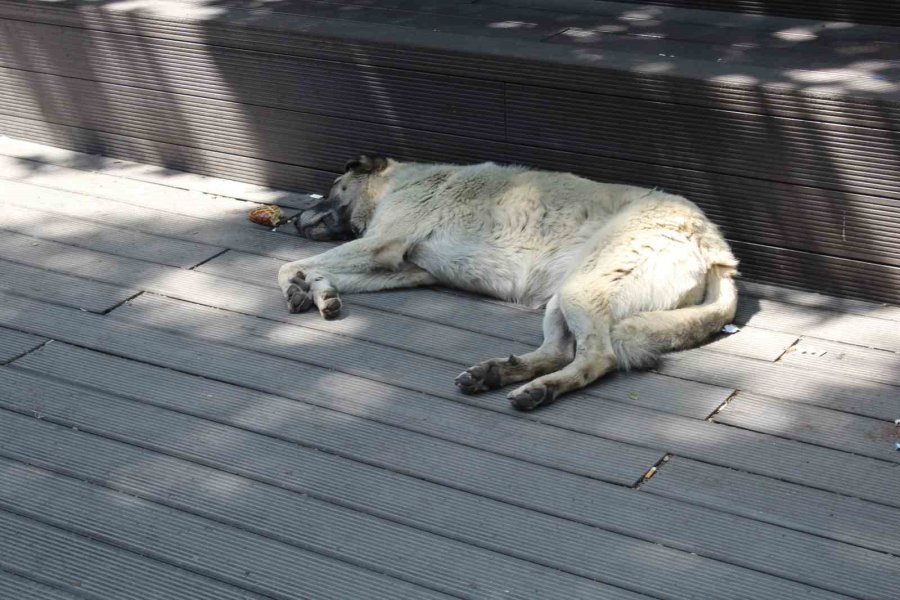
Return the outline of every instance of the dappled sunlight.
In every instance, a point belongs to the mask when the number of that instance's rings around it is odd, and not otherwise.
[[[354,581],[388,581],[376,597],[581,598],[680,595],[713,599],[726,581],[733,596],[797,597],[807,590],[888,599],[900,577],[889,535],[867,537],[865,502],[891,517],[900,491],[889,413],[900,406],[886,375],[900,348],[894,332],[900,313],[866,303],[807,297],[783,289],[742,295],[737,323],[750,326],[703,348],[665,357],[657,370],[613,374],[532,413],[518,412],[505,397],[513,386],[467,397],[455,388],[454,376],[479,360],[528,353],[540,343],[542,313],[439,288],[346,295],[340,319],[288,312],[275,278],[279,266],[335,247],[252,225],[245,213],[261,203],[282,203],[287,215],[326,187],[354,151],[383,151],[401,160],[510,162],[685,193],[709,213],[747,260],[749,274],[780,281],[819,281],[827,291],[857,293],[845,261],[816,265],[804,256],[891,266],[893,245],[879,238],[895,213],[892,169],[899,168],[891,94],[900,91],[893,51],[849,23],[770,23],[763,17],[630,4],[574,3],[571,13],[545,3],[348,0],[302,3],[285,0],[84,0],[64,28],[25,22],[0,52],[4,70],[16,71],[2,89],[31,112],[7,118],[34,120],[44,142],[111,155],[93,156],[0,139],[0,266],[4,265],[0,326],[55,340],[1,366],[0,470],[17,481],[0,494],[3,506],[153,565],[159,563],[254,594],[285,598]],[[655,489],[668,476],[665,455],[700,465],[709,478],[690,488],[695,498],[672,498]],[[842,364],[784,359],[784,349],[819,337],[843,348]],[[737,496],[717,505],[712,496],[739,476],[760,484],[753,505]],[[98,295],[90,309],[52,287],[63,273]],[[810,505],[846,518],[813,522],[794,510],[814,494],[842,501]],[[852,351],[864,345],[881,348],[880,362]]]
[[[794,27],[776,31],[771,34],[775,38],[786,41],[799,42],[803,42],[815,40],[819,37],[815,32],[812,27]]]
[[[501,21],[499,22],[493,22],[488,24],[488,27],[495,29],[530,29],[536,27],[538,24],[521,21]]]

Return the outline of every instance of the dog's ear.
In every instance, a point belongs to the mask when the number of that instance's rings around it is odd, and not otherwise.
[[[358,158],[350,161],[345,164],[345,173],[352,171],[358,174],[374,174],[382,171],[388,167],[388,158],[377,155],[362,155]]]

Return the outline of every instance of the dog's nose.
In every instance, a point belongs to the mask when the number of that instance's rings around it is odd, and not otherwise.
[[[299,233],[303,236],[316,241],[321,241],[341,239],[346,235],[338,214],[333,210],[312,210],[306,211],[295,221],[295,227]]]

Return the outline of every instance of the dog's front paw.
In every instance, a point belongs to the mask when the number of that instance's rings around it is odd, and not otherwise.
[[[309,287],[307,284],[305,290],[303,285],[299,283],[294,283],[289,286],[285,293],[285,298],[289,313],[301,313],[309,310],[313,303],[313,298],[309,291]]]
[[[319,304],[319,311],[323,318],[330,320],[338,317],[342,307],[342,300],[334,293],[326,293],[322,298]]]

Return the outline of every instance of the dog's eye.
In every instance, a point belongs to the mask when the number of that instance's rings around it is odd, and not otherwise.
[[[347,187],[346,185],[342,185],[341,187],[341,191],[346,191]]]

